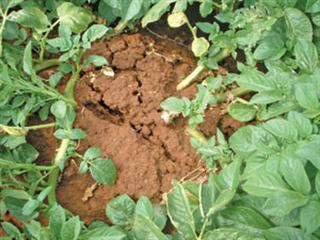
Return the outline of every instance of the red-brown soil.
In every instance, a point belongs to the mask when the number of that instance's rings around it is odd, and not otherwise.
[[[193,97],[196,91],[195,85],[179,93],[175,90],[177,83],[191,72],[195,65],[195,60],[189,50],[170,41],[162,40],[156,40],[150,36],[139,34],[124,34],[113,38],[95,43],[88,54],[102,55],[107,58],[114,72],[114,76],[110,76],[110,70],[104,69],[97,70],[90,68],[86,70],[83,76],[79,81],[76,90],[76,98],[79,105],[76,126],[86,131],[87,137],[79,143],[78,151],[83,152],[89,147],[96,147],[101,149],[104,157],[109,157],[113,160],[117,168],[117,180],[114,186],[96,186],[89,175],[78,175],[78,169],[79,163],[78,159],[71,160],[61,178],[57,193],[59,203],[75,214],[79,215],[87,223],[99,219],[105,220],[104,210],[107,202],[117,195],[125,193],[136,199],[143,195],[150,197],[155,202],[161,201],[161,195],[171,189],[171,179],[180,179],[196,168],[199,162],[199,158],[189,142],[189,137],[184,133],[188,121],[179,116],[171,125],[165,125],[160,118],[161,112],[160,103],[171,95]],[[202,124],[201,129],[207,137],[216,132],[216,127],[220,127],[227,135],[242,125],[223,113],[223,107],[218,106],[206,111],[206,123]],[[33,134],[28,138],[40,152],[40,160],[45,163],[51,160],[58,145],[51,137],[52,130],[45,130]]]

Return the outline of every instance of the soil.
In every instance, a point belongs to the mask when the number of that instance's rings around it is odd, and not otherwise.
[[[74,214],[79,215],[87,223],[97,219],[106,220],[104,209],[108,201],[120,194],[127,194],[136,199],[143,195],[149,197],[155,202],[161,202],[162,194],[170,190],[172,179],[181,179],[198,166],[200,162],[195,150],[190,146],[189,137],[184,133],[188,121],[180,117],[176,118],[172,124],[167,125],[160,119],[161,113],[160,103],[166,98],[173,95],[193,98],[197,88],[192,86],[179,93],[175,90],[178,82],[189,74],[195,66],[196,62],[189,50],[168,40],[154,38],[147,34],[135,33],[137,34],[123,34],[115,37],[110,40],[105,40],[95,43],[87,54],[104,55],[109,61],[109,68],[95,69],[91,67],[86,69],[76,88],[76,98],[79,105],[76,126],[86,131],[87,137],[78,144],[78,151],[83,152],[89,147],[96,147],[101,149],[104,157],[112,158],[117,168],[117,180],[114,186],[96,185],[89,175],[78,175],[79,159],[72,159],[61,177],[57,193],[59,203]],[[227,136],[243,125],[225,114],[224,106],[218,106],[209,109],[206,113],[206,121],[200,128],[207,137],[215,133],[218,126]],[[59,143],[52,138],[52,130],[47,130],[31,133],[28,140],[40,151],[39,161],[47,163],[51,160]]]

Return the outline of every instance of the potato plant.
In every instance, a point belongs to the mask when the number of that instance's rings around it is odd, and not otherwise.
[[[8,236],[1,239],[73,240],[104,239],[197,240],[224,239],[294,240],[298,239],[311,240],[320,239],[320,137],[319,131],[320,109],[319,55],[320,47],[320,0],[161,0],[76,0],[70,1],[56,0],[42,1],[2,0],[0,4],[0,163],[0,205],[1,227]],[[145,196],[136,201],[124,194],[113,199],[107,204],[105,212],[112,224],[96,221],[88,226],[59,205],[55,194],[60,173],[64,170],[67,161],[73,158],[80,158],[79,174],[89,173],[98,184],[112,185],[116,179],[116,168],[111,159],[102,157],[99,149],[92,147],[81,153],[77,152],[76,143],[87,136],[82,129],[74,127],[77,105],[74,95],[74,89],[83,69],[91,65],[99,67],[109,64],[103,56],[93,55],[84,58],[84,54],[94,41],[120,34],[125,28],[144,27],[157,21],[162,17],[167,18],[168,25],[173,28],[179,28],[185,25],[190,29],[192,40],[190,48],[198,60],[197,65],[190,75],[177,84],[177,92],[197,84],[197,93],[194,99],[170,97],[161,102],[162,118],[168,125],[181,115],[189,120],[188,132],[192,144],[211,171],[206,182],[183,182],[173,181],[174,188],[167,193],[163,204],[154,204]],[[205,121],[206,108],[223,103],[227,103],[226,111],[235,119],[248,124],[227,137],[218,129],[217,134],[208,138],[200,131],[199,124]],[[26,139],[28,132],[44,128],[55,128],[54,136],[61,142],[51,165],[40,165],[36,163],[39,153]],[[228,58],[236,63],[237,70],[224,77],[218,70],[219,63]],[[192,26],[186,10],[191,6],[198,8],[202,20]],[[54,65],[57,71],[48,79],[44,79],[37,73]],[[28,118],[36,113],[44,123],[37,125],[28,125]],[[7,211],[23,224],[22,228],[4,219]],[[63,77],[68,78],[64,93],[56,88]],[[49,221],[48,225],[41,224],[38,216],[45,216]],[[214,76],[204,77],[203,72],[216,71]],[[166,227],[171,224],[175,229],[169,232]]]

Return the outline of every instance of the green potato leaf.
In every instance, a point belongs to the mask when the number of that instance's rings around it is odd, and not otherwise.
[[[142,27],[146,27],[148,24],[159,20],[164,13],[169,9],[170,4],[176,1],[177,0],[160,0],[145,14],[141,21],[142,25]]]
[[[256,94],[250,99],[250,103],[255,104],[270,104],[281,100],[284,98],[282,93],[281,90],[265,90],[267,91],[262,91]]]
[[[107,185],[113,185],[116,179],[116,168],[112,160],[103,158],[99,158],[92,161],[91,160],[91,165],[89,169],[91,175],[96,182],[99,183]]]
[[[320,202],[317,200],[312,200],[314,201],[310,201],[306,206],[302,208],[300,218],[301,225],[303,230],[308,234],[311,234],[315,232],[320,226]]]
[[[263,207],[263,211],[267,214],[271,216],[279,217],[283,217],[288,214],[293,210],[300,207],[304,206],[309,200],[309,197],[301,194],[294,191],[288,191],[271,193],[268,198],[268,199]]]
[[[87,149],[83,156],[84,156],[84,159],[89,159],[89,160],[97,158],[101,155],[101,150],[97,148],[91,147],[88,149]]]
[[[310,161],[316,168],[320,169],[320,161],[319,163],[320,150],[319,146],[320,142],[319,140],[313,140],[315,141],[311,141],[304,144],[299,147],[296,152],[298,155],[299,156]]]
[[[231,206],[221,211],[219,215],[220,215],[227,221],[231,221],[238,225],[239,224],[244,227],[251,227],[255,229],[266,229],[266,230],[272,227],[273,227],[273,225],[271,221],[270,221],[258,211],[250,207],[246,206]]]
[[[2,0],[0,4],[0,8],[3,10],[4,10],[16,7],[18,5],[24,1],[25,0]]]
[[[319,197],[320,195],[320,171],[318,171],[315,178],[315,189]]]
[[[272,194],[276,192],[284,192],[289,191],[289,187],[282,179],[280,174],[264,170],[257,173],[251,175],[248,179],[242,186],[243,189],[250,194],[256,196],[264,197],[268,197]]]
[[[65,223],[62,227],[61,232],[61,240],[77,240],[80,234],[81,228],[81,223],[79,217],[77,216],[78,217],[73,217],[66,222]]]
[[[306,6],[305,8],[306,12],[311,13],[315,13],[320,12],[320,1],[318,0],[307,0],[306,2]]]
[[[250,121],[254,119],[256,115],[257,110],[256,109],[253,105],[251,105],[240,103],[233,103],[228,106],[228,113],[235,119],[239,121],[244,122]]]
[[[135,223],[134,221],[133,231],[136,238],[136,239],[140,239],[159,240],[168,240],[168,238],[163,234],[159,228],[151,219],[147,217],[143,214],[137,214],[135,217]]]
[[[311,73],[315,70],[318,65],[319,61],[318,52],[316,46],[311,42],[304,39],[300,39],[295,46],[294,51],[297,63],[301,70]]]
[[[4,222],[0,224],[3,229],[8,235],[9,236],[14,238],[18,240],[20,240],[24,239],[22,234],[21,234],[19,230],[16,226],[9,222]]]
[[[107,205],[106,210],[106,214],[107,216],[111,221],[114,225],[125,227],[132,226],[134,222],[135,203],[128,195],[124,194],[117,197],[111,200]]]
[[[274,119],[270,120],[263,125],[263,128],[274,135],[275,136],[279,138],[282,138],[290,140],[297,140],[298,138],[298,132],[294,125],[289,122],[289,121],[282,119]]]
[[[23,68],[24,72],[28,74],[29,75],[31,75],[33,71],[32,64],[32,42],[30,41],[27,45],[24,51],[23,62]]]
[[[227,240],[225,239],[232,240],[237,240],[241,239],[246,240],[265,240],[265,238],[264,238],[257,233],[250,233],[245,230],[241,230],[233,228],[219,228],[212,231],[209,231],[204,235],[203,240],[213,240],[211,239],[218,240]]]
[[[297,112],[291,111],[288,115],[288,121],[292,123],[297,130],[300,136],[303,137],[307,137],[311,135],[313,131],[313,127],[311,121],[307,118],[302,115],[302,114]]]
[[[73,44],[72,45],[72,41],[70,39],[61,37],[56,37],[58,38],[49,39],[47,42],[49,45],[55,48],[59,49],[59,51],[63,52],[67,51],[71,49]]]
[[[183,113],[190,105],[191,104],[189,99],[185,98],[180,99],[175,97],[169,97],[161,103],[161,108],[162,108],[167,111],[181,113]]]
[[[172,223],[176,228],[179,233],[187,239],[196,240],[197,238],[195,231],[195,221],[192,214],[191,207],[190,203],[187,197],[186,191],[182,185],[177,183],[174,189],[168,194],[167,199],[167,205],[168,213]]]
[[[280,36],[278,34],[274,34],[272,35],[267,37],[263,39],[254,52],[253,57],[258,60],[275,60],[279,59],[285,54],[286,50],[284,43]]]
[[[310,42],[312,41],[313,30],[312,25],[310,20],[301,10],[294,8],[287,8],[284,12],[285,19],[287,26],[287,33],[290,39],[295,43],[296,43],[298,39],[303,39]]]
[[[271,229],[264,233],[264,235],[267,239],[284,240],[312,240],[311,236],[306,234],[300,229],[292,227],[279,226]]]
[[[51,113],[57,118],[62,119],[66,116],[67,110],[67,106],[65,102],[61,100],[58,101],[53,104],[52,105],[50,109]]]
[[[61,235],[62,228],[64,225],[66,221],[66,217],[64,209],[61,206],[57,205],[50,210],[49,225],[55,237],[59,238]]]
[[[297,84],[295,87],[295,96],[300,106],[308,110],[314,111],[318,111],[320,107],[320,104],[318,98],[317,91],[313,84],[307,83],[300,83],[302,84]]]
[[[24,205],[22,209],[22,213],[25,215],[31,215],[41,204],[41,202],[37,200],[33,199],[30,200]]]
[[[244,87],[244,88],[259,92],[263,91],[274,90],[276,87],[274,83],[268,79],[267,79],[266,75],[256,69],[252,68],[245,68],[240,75],[235,76],[235,81],[240,85],[238,86]]]
[[[109,29],[109,28],[103,25],[99,24],[95,24],[91,26],[84,32],[84,33],[82,37],[83,41],[86,42],[92,42],[98,39],[99,39],[104,36]]]
[[[86,134],[82,129],[76,128],[74,129],[73,129],[68,133],[68,137],[72,140],[77,140],[82,139],[86,137]]]
[[[143,7],[143,1],[145,0],[131,0],[129,6],[127,7],[127,11],[125,16],[124,19],[125,21],[129,21],[135,18],[140,12]]]
[[[108,64],[108,62],[106,58],[102,56],[95,55],[91,55],[85,59],[83,63],[83,65],[86,69],[87,66],[88,68],[90,64],[92,64],[96,67],[100,67]]]
[[[297,156],[293,155],[286,154],[286,155],[282,157],[280,167],[282,175],[283,174],[286,181],[294,190],[300,193],[307,195],[310,193],[311,189],[311,185],[306,171],[303,164],[303,160]]]

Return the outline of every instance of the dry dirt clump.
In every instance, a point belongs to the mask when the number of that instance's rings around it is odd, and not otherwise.
[[[199,158],[189,142],[189,138],[185,133],[186,119],[178,118],[169,126],[164,124],[160,117],[161,113],[160,104],[165,98],[173,95],[193,98],[196,91],[195,85],[178,94],[175,89],[178,82],[189,74],[195,66],[195,60],[190,51],[167,40],[156,40],[148,35],[138,34],[124,34],[111,39],[95,43],[92,48],[87,54],[101,55],[107,58],[110,64],[107,68],[96,70],[92,68],[86,69],[76,88],[76,97],[79,105],[76,126],[86,131],[87,137],[79,143],[78,151],[83,152],[89,147],[96,147],[101,149],[104,157],[109,157],[113,160],[117,168],[117,180],[115,186],[96,186],[89,175],[79,175],[77,159],[71,160],[61,178],[57,194],[59,203],[88,223],[95,219],[105,219],[104,210],[107,202],[116,196],[125,193],[136,199],[143,195],[150,197],[155,202],[161,201],[162,194],[171,189],[171,179],[180,179],[196,168],[199,162]],[[220,116],[220,107],[208,110],[206,121],[201,128],[206,135],[214,133],[217,126],[224,127],[224,118],[228,123],[226,128],[231,128],[233,123],[226,115]],[[41,143],[37,143],[37,136],[29,136],[31,140],[39,150],[41,160],[47,161],[50,149],[46,148],[45,139]],[[49,134],[39,132],[42,137]]]

